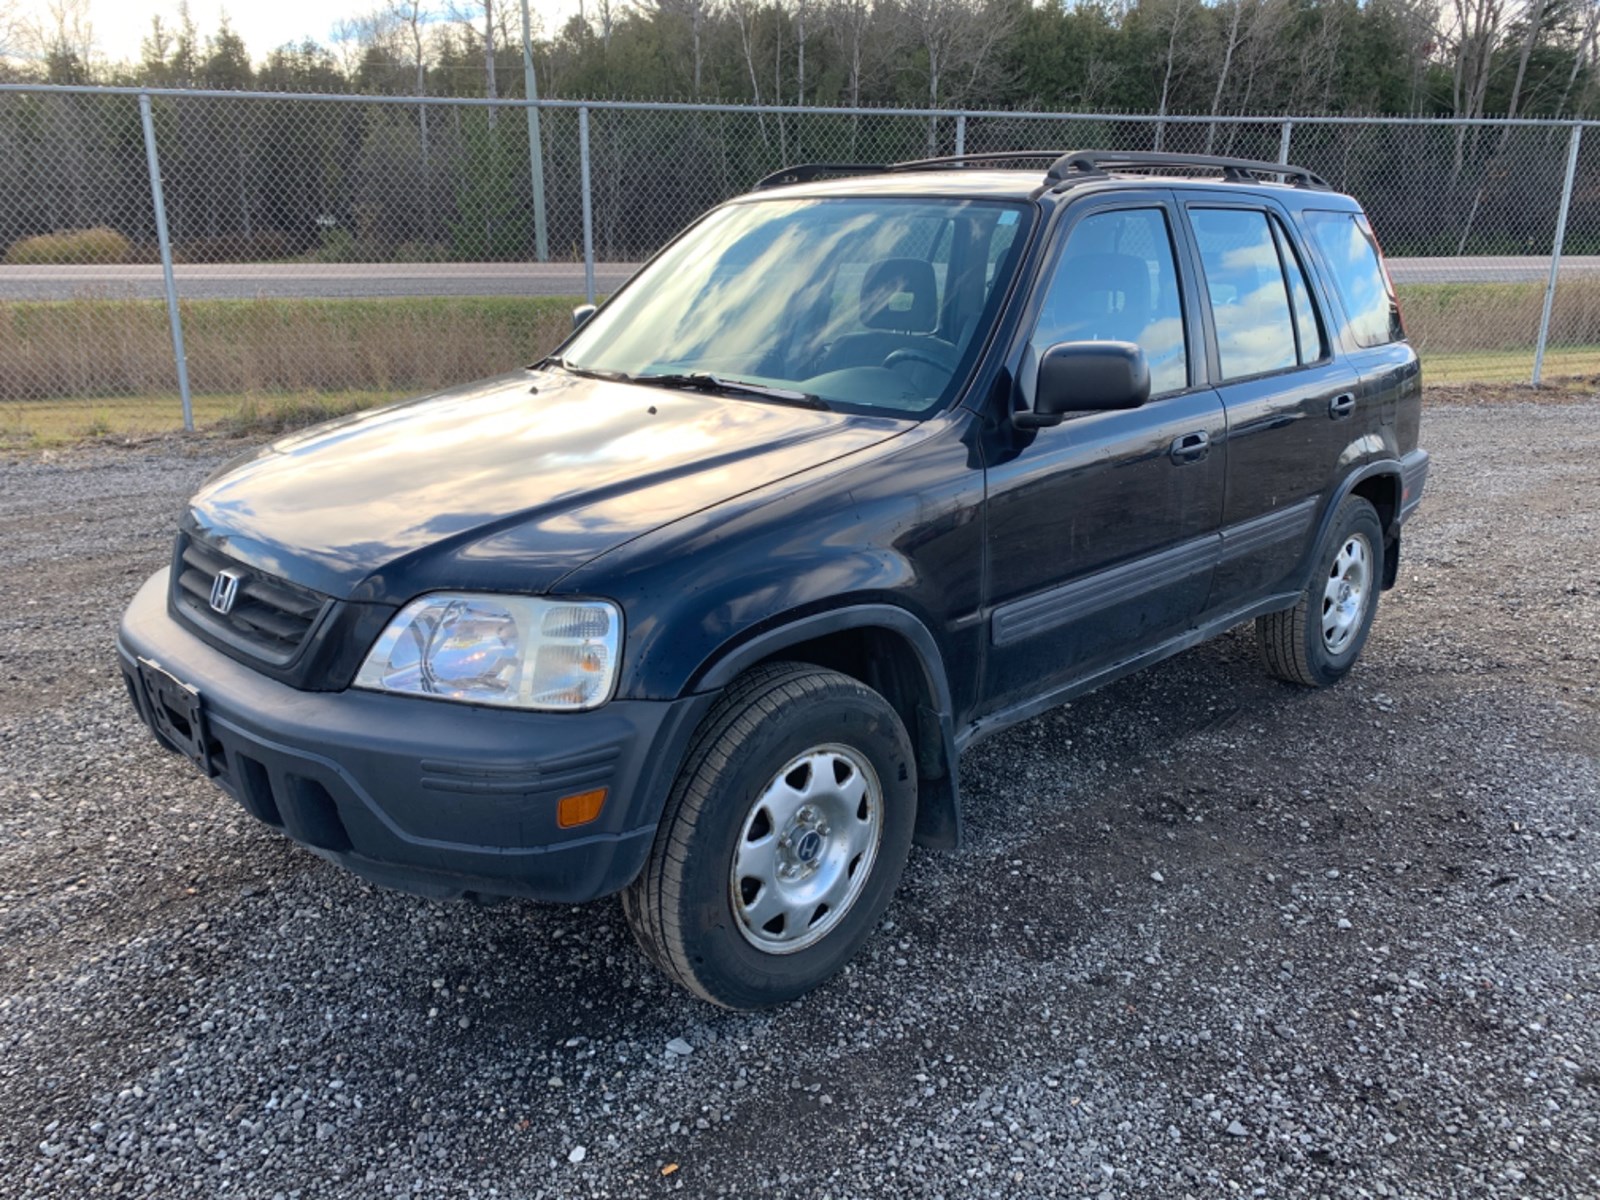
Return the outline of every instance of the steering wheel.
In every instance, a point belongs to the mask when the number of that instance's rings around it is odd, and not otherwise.
[[[920,362],[942,372],[949,372],[954,364],[929,350],[919,347],[905,347],[892,352],[882,361],[882,368],[892,368],[903,362]]]

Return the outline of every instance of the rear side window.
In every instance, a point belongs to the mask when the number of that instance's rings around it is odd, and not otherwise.
[[[1346,309],[1353,338],[1362,347],[1377,346],[1404,339],[1404,334],[1397,302],[1382,264],[1376,242],[1366,218],[1360,213],[1313,211],[1305,212],[1305,219],[1318,248],[1327,261],[1340,297]]]
[[[1190,216],[1201,258],[1216,331],[1221,372],[1225,379],[1249,377],[1296,367],[1300,361],[1288,290],[1272,230],[1265,212],[1244,209],[1190,209]]]
[[[1301,364],[1313,363],[1324,357],[1325,348],[1315,308],[1305,276],[1292,242],[1278,221],[1274,218],[1272,225],[1292,299]]]

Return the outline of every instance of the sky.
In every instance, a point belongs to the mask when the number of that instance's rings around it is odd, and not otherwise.
[[[190,0],[189,7],[193,20],[203,35],[215,32],[225,11],[233,28],[245,42],[253,60],[259,62],[272,48],[309,37],[327,46],[337,20],[380,7],[382,0],[213,0]],[[90,16],[98,52],[110,61],[133,61],[139,57],[141,40],[148,34],[152,16],[159,14],[170,27],[175,26],[179,0],[90,0]],[[547,31],[577,11],[578,0],[530,0],[530,10]],[[43,0],[23,0],[23,16],[43,17],[45,6]],[[516,17],[519,0],[506,0]],[[440,0],[434,8],[445,9],[446,0]]]

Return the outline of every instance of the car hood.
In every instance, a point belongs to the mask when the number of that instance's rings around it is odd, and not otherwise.
[[[250,566],[340,598],[392,602],[438,587],[540,592],[591,558],[644,533],[755,488],[866,448],[909,428],[900,421],[811,410],[754,400],[581,378],[561,372],[521,372],[342,419],[275,442],[223,469],[192,498],[186,527]]]

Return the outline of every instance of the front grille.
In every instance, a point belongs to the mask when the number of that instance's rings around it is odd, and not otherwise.
[[[179,613],[202,630],[210,633],[234,649],[279,667],[295,659],[330,601],[324,595],[249,567],[186,535],[181,540],[173,585],[173,602]],[[241,577],[232,611],[224,615],[213,610],[210,601],[214,579],[226,568]]]

